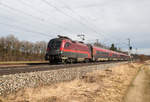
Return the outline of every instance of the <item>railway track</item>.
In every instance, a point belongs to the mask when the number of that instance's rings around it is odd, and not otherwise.
[[[103,64],[117,63],[119,63],[115,61],[111,61],[109,62],[98,62],[84,63],[70,64],[60,64],[54,65],[44,64],[34,65],[20,66],[12,66],[4,67],[0,67],[0,76],[5,75],[20,73],[32,72],[41,71],[55,70],[59,69],[68,68],[76,67],[85,66],[89,66]]]

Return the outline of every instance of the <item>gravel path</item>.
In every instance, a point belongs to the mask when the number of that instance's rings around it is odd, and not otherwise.
[[[150,102],[150,65],[146,64],[148,65],[143,66],[141,70],[131,85],[126,96],[125,101],[126,102]]]

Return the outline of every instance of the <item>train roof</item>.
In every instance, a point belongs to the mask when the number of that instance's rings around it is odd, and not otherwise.
[[[111,50],[106,49],[94,46],[92,47],[98,50],[100,50],[106,52],[111,52]]]
[[[66,36],[64,36],[58,35],[58,38],[63,39],[67,39],[71,41],[72,41],[72,39]]]

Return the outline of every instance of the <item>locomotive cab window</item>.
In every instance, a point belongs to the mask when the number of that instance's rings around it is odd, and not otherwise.
[[[67,42],[64,47],[65,48],[67,48],[71,46],[72,45],[68,42]]]
[[[53,48],[57,48],[55,49],[60,48],[62,42],[63,41],[54,39],[50,41],[48,45],[48,47]]]

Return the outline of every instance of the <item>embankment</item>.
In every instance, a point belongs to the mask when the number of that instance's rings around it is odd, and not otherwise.
[[[126,94],[127,90],[130,85],[130,84],[138,72],[141,65],[142,64],[131,63],[133,64],[125,64],[114,66],[111,67],[104,70],[94,70],[93,71],[83,75],[78,78],[73,80],[74,81],[67,82],[63,82],[49,85],[43,86],[43,85],[39,87],[35,88],[26,88],[23,90],[21,90],[18,92],[17,93],[8,95],[7,98],[5,97],[0,100],[3,102],[12,102],[13,99],[13,102],[122,102],[125,94]]]

